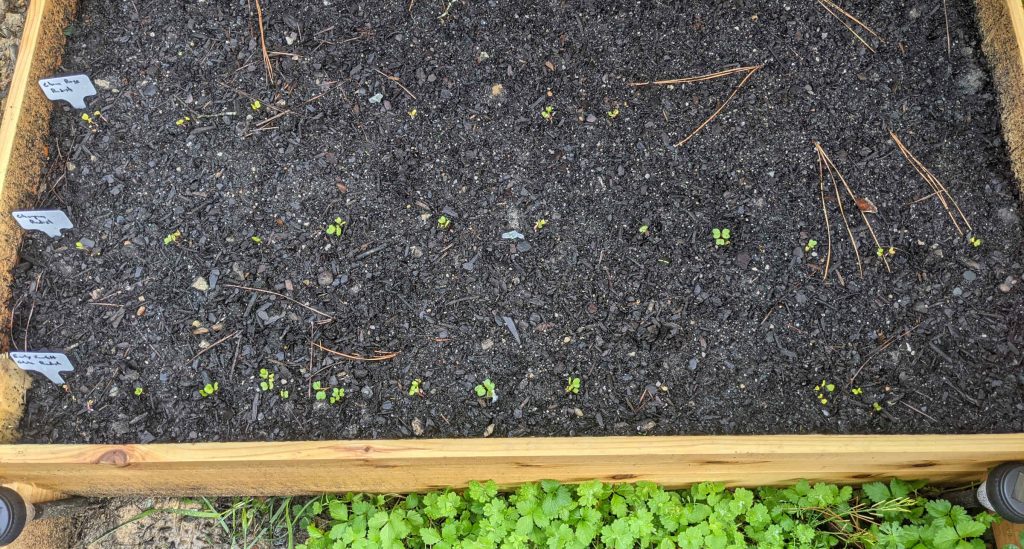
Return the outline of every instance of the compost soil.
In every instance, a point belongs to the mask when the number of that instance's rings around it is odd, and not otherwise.
[[[256,1],[84,2],[69,35],[63,71],[90,73],[99,91],[87,110],[91,123],[63,103],[53,111],[50,161],[38,205],[65,209],[77,226],[58,240],[28,233],[18,266],[11,340],[14,348],[65,350],[76,366],[63,387],[38,379],[29,395],[21,432],[27,442],[126,442],[636,434],[997,432],[1024,430],[1024,268],[1020,211],[971,2],[847,1],[841,6],[878,34],[845,23],[814,1],[599,2],[419,1],[368,2],[269,0],[260,2],[271,76],[264,63]],[[857,196],[869,199],[879,212],[867,214],[892,270],[888,272],[854,203],[838,188],[863,267],[860,271],[830,180],[825,180],[831,236],[830,259],[814,142],[820,142]],[[761,66],[716,118],[684,145],[676,147],[735,91],[744,74],[680,85],[630,86],[632,82],[700,75],[738,66]],[[890,128],[946,186],[962,211],[949,214],[889,138]],[[497,399],[476,397],[475,386],[492,379]],[[730,242],[717,247],[713,228],[730,228]],[[274,387],[261,390],[260,368],[274,374]],[[340,237],[325,230],[338,218],[344,223]],[[216,381],[218,392],[201,397],[199,389]],[[580,378],[578,395],[566,390],[570,378]]]

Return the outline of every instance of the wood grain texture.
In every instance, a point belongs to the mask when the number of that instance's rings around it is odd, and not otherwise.
[[[1000,521],[992,526],[993,533],[996,543],[995,548],[1001,548],[1012,544],[1019,546],[1024,532],[1024,524],[1015,524],[1004,521]]]
[[[350,491],[383,493],[421,491],[445,487],[464,487],[470,480],[493,479],[505,487],[548,478],[572,483],[592,479],[610,482],[652,481],[675,488],[701,481],[720,481],[732,486],[781,485],[803,479],[856,484],[882,478],[927,479],[937,483],[979,480],[995,463],[1024,458],[1024,435],[1004,435],[922,435],[866,436],[844,435],[717,436],[500,439],[462,439],[122,445],[0,445],[0,483],[21,482],[74,495],[103,496],[134,495],[290,495]]]
[[[31,377],[6,356],[0,356],[0,444],[12,443],[18,439],[18,426],[23,413],[26,392],[31,383]]]
[[[1014,35],[1017,53],[1022,67],[1024,67],[1024,2],[1021,0],[1006,0],[1009,14]]]

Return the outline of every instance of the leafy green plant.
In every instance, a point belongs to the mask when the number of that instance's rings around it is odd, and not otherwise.
[[[324,389],[320,381],[316,381],[312,383],[312,388],[315,393],[314,396],[316,401],[322,401],[327,399],[327,394],[326,389]]]
[[[257,244],[262,244],[263,241],[261,237],[253,235],[251,238],[252,241]]]
[[[219,382],[215,381],[212,383],[208,383],[203,387],[199,389],[199,393],[202,398],[208,397],[219,392]]]
[[[446,230],[450,227],[451,223],[451,219],[444,215],[440,215],[437,220],[437,225],[438,229],[442,230]]]
[[[883,406],[878,402],[872,402],[872,407],[875,412],[881,412],[883,408]]]
[[[163,241],[164,245],[169,245],[177,241],[181,236],[180,230],[176,230],[172,233],[171,233],[164,237]]]
[[[712,228],[712,236],[714,240],[717,247],[722,247],[730,244],[731,234],[731,230],[727,228]]]
[[[260,382],[259,386],[262,391],[271,391],[274,387],[275,374],[272,372],[262,367],[259,371],[259,376],[262,381]]]
[[[336,217],[333,222],[328,225],[326,229],[326,233],[328,236],[341,237],[347,224],[341,217]]]
[[[979,238],[972,236],[969,240],[970,244],[974,247],[980,247],[984,241],[980,238]]]
[[[817,241],[813,239],[809,239],[804,248],[805,253],[809,253],[817,247],[818,243]]]
[[[610,110],[605,114],[611,119],[614,119],[618,117],[620,113],[619,109],[618,108],[614,108]]]
[[[282,389],[279,391],[279,395],[282,400],[286,400],[289,398],[290,394],[288,390]]]
[[[722,484],[701,483],[684,490],[668,490],[647,481],[629,485],[613,485],[591,480],[572,487],[553,481],[526,484],[509,493],[501,493],[494,481],[472,482],[462,493],[449,490],[403,496],[360,494],[325,495],[302,501],[297,498],[247,498],[234,501],[223,514],[210,514],[210,519],[237,526],[225,529],[236,540],[240,531],[252,535],[251,525],[260,525],[260,537],[270,545],[311,549],[331,549],[335,547],[413,548],[504,547],[575,549],[598,548],[717,549],[754,547],[787,548],[875,547],[881,549],[952,549],[985,548],[983,537],[995,518],[987,513],[972,514],[946,501],[921,496],[922,482],[869,483],[860,488],[802,481],[790,487],[726,490]],[[248,521],[226,520],[227,513],[246,513]]]
[[[578,394],[580,390],[581,381],[579,377],[570,377],[565,388],[565,392],[571,394]]]
[[[424,394],[421,388],[421,379],[416,378],[412,381],[409,388],[408,392],[409,396],[423,396]]]
[[[828,394],[829,394],[835,391],[836,387],[833,383],[830,383],[823,379],[820,384],[816,385],[814,388],[818,401],[823,405],[828,405]]]
[[[345,395],[345,392],[344,388],[333,387],[330,398],[329,403],[333,405],[343,399]]]
[[[542,118],[550,122],[553,120],[555,113],[553,105],[548,105],[543,108],[540,114],[541,114]]]
[[[133,394],[136,396],[140,396],[144,394],[144,388],[140,386],[138,386],[134,388]]]
[[[255,111],[259,110],[262,108],[262,104],[259,100],[255,100],[250,104],[250,108]]]
[[[650,229],[649,225],[644,225],[640,226],[639,230],[639,234],[643,236],[647,236],[649,233]]]
[[[878,247],[876,250],[876,256],[880,258],[887,256],[891,256],[895,255],[896,251],[895,247],[890,247],[886,248]]]
[[[535,222],[535,223],[533,228],[535,232],[539,232],[542,229],[548,224],[548,220],[546,219],[540,219]]]
[[[489,398],[493,401],[497,400],[495,390],[496,386],[491,379],[487,378],[480,384],[475,386],[474,390],[477,396],[481,398]]]

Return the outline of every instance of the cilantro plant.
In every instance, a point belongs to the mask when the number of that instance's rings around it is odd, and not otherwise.
[[[177,241],[181,236],[180,230],[176,230],[172,233],[171,233],[164,237],[163,241],[164,245],[169,245]]]
[[[714,240],[717,247],[722,247],[730,244],[731,234],[731,230],[727,228],[712,228],[712,236]]]
[[[451,219],[444,215],[440,215],[437,220],[437,227],[441,230],[445,230],[449,228],[451,224]]]
[[[329,403],[333,405],[343,399],[345,395],[345,389],[336,387],[332,389],[330,398]]]
[[[135,396],[142,396],[144,393],[144,388],[140,386],[136,386],[133,392]]]
[[[804,249],[805,253],[809,253],[817,247],[818,243],[817,241],[813,239],[809,239],[807,243],[806,245],[805,243]]]
[[[543,119],[550,122],[553,120],[555,113],[553,105],[547,105],[540,113]]]
[[[980,238],[979,238],[972,236],[969,240],[970,244],[974,247],[980,247],[984,241]]]
[[[312,383],[312,389],[315,393],[314,396],[316,401],[322,401],[327,399],[327,394],[326,389],[324,389],[320,381],[316,381]]]
[[[804,548],[860,547],[928,549],[986,548],[982,538],[996,518],[985,512],[973,515],[948,501],[922,497],[922,482],[869,483],[860,488],[802,481],[791,487],[726,490],[721,484],[702,483],[685,490],[670,491],[649,482],[615,486],[592,480],[572,487],[553,481],[525,484],[511,493],[500,493],[495,482],[473,482],[461,493],[449,490],[404,496],[356,494],[324,495],[300,505],[291,500],[293,519],[279,522],[268,534],[303,549],[325,549],[337,547],[416,548],[498,547],[519,548],[646,548],[719,549],[754,547],[777,548],[799,547]]]

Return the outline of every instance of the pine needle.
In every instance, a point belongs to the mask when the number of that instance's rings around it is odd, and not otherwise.
[[[883,43],[886,42],[875,31],[848,12],[843,9],[831,0],[817,0],[817,2],[846,27],[848,31],[852,34],[866,47],[873,53],[877,52],[858,31],[853,27],[856,26],[870,34]]]
[[[827,281],[830,267],[832,252],[832,236],[829,218],[826,205],[824,186],[824,162],[819,151],[818,165],[819,167],[819,185],[820,195],[826,230],[828,243],[826,259],[824,269],[823,281]]]
[[[947,213],[959,235],[963,235],[964,233],[948,204],[952,203],[964,224],[969,231],[973,231],[972,226],[948,190],[928,168],[919,160],[911,152],[894,132],[890,130],[890,137],[907,160],[924,181],[929,185],[933,193],[925,198],[936,197]]]
[[[748,72],[726,99],[718,108],[714,113],[689,134],[686,138],[675,144],[677,148],[683,146],[688,142],[719,115],[745,85],[748,81],[760,69],[765,65],[757,65],[759,66],[748,67]]]

